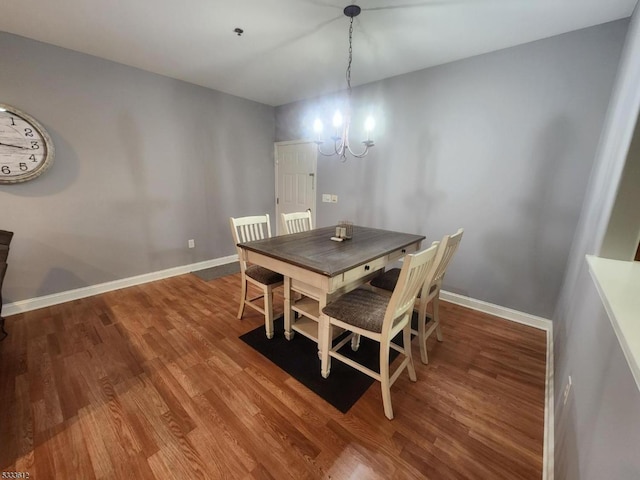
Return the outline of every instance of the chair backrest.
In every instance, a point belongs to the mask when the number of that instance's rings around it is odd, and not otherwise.
[[[13,236],[13,232],[2,230],[0,230],[0,245],[4,245],[9,246],[11,242]]]
[[[2,287],[7,268],[7,263],[0,261],[0,314],[1,316],[3,300],[2,299]]]
[[[450,235],[445,235],[439,243],[440,244],[436,258],[436,263],[435,272],[432,280],[429,284],[425,284],[420,298],[427,299],[431,296],[435,296],[441,287],[443,278],[450,263],[458,247],[465,229],[461,228],[454,234]]]
[[[303,212],[283,213],[281,215],[283,231],[286,234],[298,233],[311,230],[313,229],[312,222],[311,211],[309,210]]]
[[[429,248],[420,252],[413,254],[407,254],[404,258],[402,267],[395,287],[391,297],[386,311],[382,329],[383,335],[388,332],[400,321],[406,316],[412,314],[417,295],[423,285],[427,282],[431,282],[435,271],[435,262],[438,249],[438,242],[434,242]]]
[[[246,268],[246,263],[243,259],[241,250],[236,244],[269,238],[271,237],[270,219],[268,214],[264,215],[240,217],[230,217],[230,225],[234,242],[237,250],[242,271]]]

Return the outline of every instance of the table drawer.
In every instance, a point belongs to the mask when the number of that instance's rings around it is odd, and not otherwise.
[[[366,263],[347,271],[340,275],[331,279],[331,285],[328,291],[334,291],[343,286],[351,284],[365,277],[369,276],[373,273],[384,268],[385,266],[402,258],[408,253],[412,253],[418,250],[419,246],[416,244],[412,244]]]
[[[372,273],[383,268],[388,262],[388,256],[384,256],[379,258],[378,258],[350,270],[341,275],[342,279],[341,284],[348,284],[359,279],[371,274]]]
[[[394,262],[401,259],[407,254],[411,253],[415,253],[419,249],[419,245],[413,244],[406,247],[397,250],[393,252],[388,255],[388,263]]]

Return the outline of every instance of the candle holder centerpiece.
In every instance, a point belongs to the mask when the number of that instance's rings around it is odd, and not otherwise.
[[[353,237],[353,222],[344,220],[341,220],[336,228],[336,236],[343,239],[348,240]]]

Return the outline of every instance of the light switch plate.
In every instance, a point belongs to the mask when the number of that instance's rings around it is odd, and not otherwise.
[[[338,201],[338,196],[336,195],[331,195],[331,203],[337,203]]]
[[[331,201],[331,195],[329,194],[322,194],[322,202],[326,203],[330,203]]]

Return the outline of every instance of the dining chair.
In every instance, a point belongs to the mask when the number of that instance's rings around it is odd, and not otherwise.
[[[284,234],[290,234],[308,231],[313,229],[311,213],[311,209],[307,209],[306,211],[289,213],[282,213],[281,218],[282,230]],[[301,292],[297,291],[293,286],[291,289],[294,301],[299,301],[306,296]],[[291,339],[290,333],[287,339]]]
[[[267,338],[272,339],[274,334],[273,323],[274,316],[273,311],[273,289],[283,285],[284,279],[282,275],[261,266],[248,264],[243,258],[243,252],[237,245],[241,243],[270,238],[271,234],[269,214],[258,216],[230,217],[230,224],[234,241],[238,254],[241,271],[241,290],[240,305],[237,318],[241,319],[247,305],[263,314],[265,318],[265,329]],[[251,298],[247,298],[249,284],[253,284],[261,290],[262,294]],[[263,298],[263,308],[256,301]]]
[[[418,336],[422,363],[428,364],[427,340],[435,330],[438,342],[443,342],[439,314],[439,297],[443,279],[451,260],[459,245],[465,229],[460,228],[455,234],[445,235],[439,243],[438,252],[436,258],[436,264],[435,273],[430,282],[423,285],[413,308],[418,311],[418,322],[417,329],[412,329],[412,333]],[[400,274],[400,268],[394,268],[371,280],[370,285],[388,293],[393,291]],[[427,315],[426,310],[429,303],[432,303],[432,316]]]
[[[433,267],[438,246],[434,244],[429,248],[418,253],[406,255],[394,292],[390,297],[372,290],[359,288],[347,293],[325,306],[320,317],[319,333],[321,364],[321,374],[325,379],[329,376],[332,357],[362,372],[380,382],[385,416],[389,419],[393,419],[390,389],[406,366],[411,381],[417,381],[411,353],[411,317],[416,297],[425,280],[430,282],[435,271]],[[338,352],[339,350],[356,336],[363,336],[380,343],[379,373]],[[390,352],[392,348],[401,354],[403,358],[399,366],[390,374]],[[351,332],[334,346],[331,346],[334,326]],[[402,332],[402,347],[391,341],[400,332]]]
[[[312,223],[311,210],[309,210],[302,212],[282,213],[281,216],[283,231],[286,234],[290,234],[308,231],[313,229]]]
[[[2,298],[2,287],[7,268],[7,261],[9,250],[9,246],[13,236],[13,232],[2,230],[0,230],[0,332],[2,336],[0,340],[3,340],[8,335],[4,328],[5,320],[2,316],[2,307],[3,303]]]
[[[0,335],[1,333],[0,341],[5,339],[8,335],[4,328],[5,320],[1,315],[2,311],[2,287],[7,268],[7,263],[3,261],[0,261]]]

